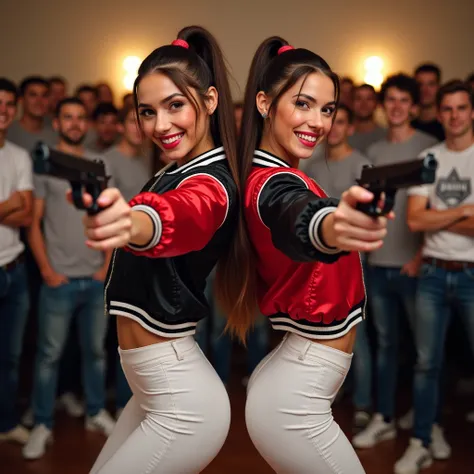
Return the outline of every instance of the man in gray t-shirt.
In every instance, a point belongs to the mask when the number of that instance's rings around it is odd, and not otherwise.
[[[151,167],[150,156],[151,150],[144,141],[142,134],[138,126],[135,112],[133,106],[129,106],[124,108],[119,114],[119,125],[118,129],[122,137],[119,143],[108,150],[103,155],[107,164],[107,168],[113,178],[114,184],[120,191],[127,201],[131,200],[135,195],[139,193],[144,186],[151,177]]]
[[[353,89],[354,133],[348,138],[348,142],[351,147],[366,155],[369,147],[374,143],[385,138],[387,130],[377,125],[374,117],[378,102],[376,93],[372,85],[363,84]]]
[[[408,228],[406,221],[407,194],[403,189],[396,193],[395,214],[396,218],[388,223],[386,236],[383,247],[369,254],[367,270],[368,296],[377,335],[377,391],[377,397],[375,413],[367,428],[353,438],[353,445],[358,448],[367,448],[373,446],[383,439],[390,439],[396,436],[394,420],[397,364],[398,328],[400,314],[405,314],[412,325],[415,317],[415,298],[420,257],[419,252],[423,236],[411,232]],[[436,143],[436,139],[412,128],[410,122],[418,97],[418,88],[414,79],[402,73],[388,78],[382,87],[381,96],[389,127],[386,139],[377,142],[368,148],[368,157],[375,166],[416,159],[422,150]]]
[[[110,256],[86,247],[82,224],[83,213],[66,202],[66,190],[70,187],[68,182],[52,177],[36,176],[34,180],[36,193],[32,223],[28,233],[29,243],[40,270],[43,282],[40,292],[38,315],[38,335],[36,361],[34,377],[33,406],[35,425],[28,442],[23,449],[23,456],[28,459],[36,459],[43,455],[52,430],[58,370],[58,362],[66,342],[72,319],[76,317],[82,355],[84,376],[83,381],[87,404],[86,429],[97,430],[110,434],[114,426],[113,420],[105,410],[105,367],[104,344],[107,322],[104,312],[103,287]],[[59,136],[58,151],[87,159],[91,157],[82,146],[87,128],[86,109],[78,99],[71,98],[60,101],[54,124]]]
[[[19,146],[27,150],[28,154],[33,149],[37,142],[41,140],[50,146],[54,146],[57,141],[57,135],[51,127],[46,123],[45,119],[48,113],[49,99],[49,84],[43,77],[29,77],[22,81],[19,89],[20,95],[20,99],[23,111],[22,116],[19,120],[14,122],[8,130],[7,139]]]

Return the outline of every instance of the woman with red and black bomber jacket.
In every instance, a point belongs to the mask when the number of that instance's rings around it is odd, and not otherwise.
[[[262,313],[268,316],[274,329],[286,331],[281,344],[263,360],[253,373],[248,385],[246,420],[250,436],[259,452],[277,473],[306,474],[310,472],[350,474],[362,474],[364,470],[352,446],[332,417],[331,405],[350,367],[356,328],[364,316],[365,292],[359,251],[370,251],[380,247],[386,232],[386,218],[374,219],[357,210],[357,202],[370,202],[374,196],[363,188],[355,186],[345,192],[340,200],[329,198],[317,183],[298,170],[299,159],[308,159],[330,131],[339,96],[339,81],[326,62],[316,54],[305,49],[295,49],[280,37],[272,37],[262,43],[254,56],[246,89],[239,156],[241,161],[241,178],[244,189],[244,214],[250,240],[253,245],[258,304]],[[249,325],[241,322],[236,312],[231,314],[229,324],[242,337]]]
[[[230,297],[232,289],[228,292],[226,274],[238,279],[237,268],[241,260],[248,260],[244,247],[236,245],[244,226],[239,207],[238,178],[234,115],[227,73],[221,51],[214,37],[205,29],[193,26],[184,28],[172,44],[159,47],[146,58],[139,69],[134,91],[139,126],[146,137],[158,146],[163,157],[169,164],[147,183],[141,192],[127,204],[117,189],[107,189],[98,197],[98,203],[104,210],[85,219],[87,244],[98,250],[114,249],[105,284],[106,312],[116,316],[121,363],[133,394],[93,467],[90,474],[169,473],[197,473],[202,471],[218,453],[226,438],[230,423],[230,403],[224,386],[193,338],[197,322],[208,315],[209,309],[204,293],[207,277],[216,264],[222,273],[221,292]]]

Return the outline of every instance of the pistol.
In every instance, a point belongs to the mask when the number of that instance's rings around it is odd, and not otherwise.
[[[107,188],[107,184],[110,177],[106,175],[105,166],[103,160],[90,160],[81,158],[58,151],[49,147],[42,142],[38,142],[31,153],[33,161],[33,169],[36,174],[52,176],[69,181],[72,189],[72,196],[74,204],[77,209],[86,210],[89,215],[95,215],[102,209],[97,205],[97,200],[101,192]],[[93,202],[89,208],[85,206],[82,198],[84,190],[92,196]]]
[[[401,162],[393,164],[378,166],[367,165],[363,167],[360,178],[357,183],[374,194],[374,199],[368,203],[358,203],[357,209],[373,217],[382,216],[386,215],[393,209],[395,202],[395,195],[398,189],[425,184],[432,184],[435,180],[438,163],[434,155],[430,153],[425,158]],[[382,209],[379,208],[380,199],[384,197],[384,205]]]

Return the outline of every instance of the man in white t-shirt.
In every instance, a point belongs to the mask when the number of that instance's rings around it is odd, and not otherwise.
[[[424,151],[421,156],[433,153],[439,164],[435,184],[410,189],[407,215],[408,225],[413,232],[425,232],[422,254],[423,262],[421,267],[416,302],[417,319],[415,329],[416,334],[417,358],[414,387],[414,402],[415,412],[413,437],[404,455],[395,465],[395,473],[400,474],[415,472],[432,464],[431,439],[431,428],[436,419],[439,394],[439,380],[447,330],[452,311],[456,307],[457,313],[462,317],[471,346],[474,347],[474,162],[474,96],[466,84],[459,81],[451,81],[440,88],[437,98],[439,119],[443,126],[446,136],[446,141]],[[450,457],[450,449],[444,457]]]
[[[27,277],[23,259],[24,246],[20,239],[19,228],[30,224],[32,211],[32,192],[33,186],[31,161],[26,151],[5,139],[8,128],[14,120],[18,95],[16,87],[12,82],[4,78],[0,78],[0,441],[12,441],[24,444],[28,440],[29,432],[20,425],[15,405],[17,397],[19,363],[23,344],[23,335],[27,320],[29,303]]]

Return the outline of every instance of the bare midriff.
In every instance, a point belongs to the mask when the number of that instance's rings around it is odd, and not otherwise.
[[[311,339],[312,342],[317,342],[318,344],[325,345],[349,354],[352,354],[356,336],[357,324],[346,334],[340,337],[335,339],[327,340]]]
[[[117,319],[117,328],[119,345],[121,349],[126,350],[134,349],[147,346],[158,343],[167,342],[176,338],[177,337],[169,338],[160,336],[153,333],[144,328],[137,322],[127,317],[119,316]]]

